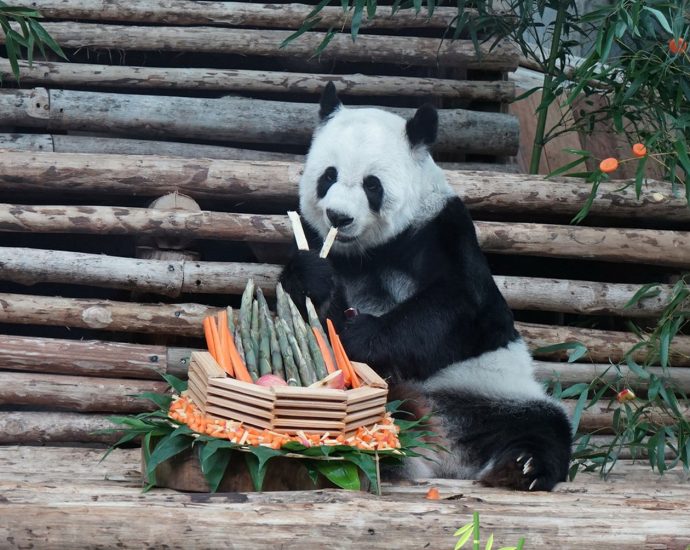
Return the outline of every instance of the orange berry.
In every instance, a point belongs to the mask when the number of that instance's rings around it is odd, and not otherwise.
[[[606,173],[610,173],[614,171],[618,168],[619,163],[617,159],[612,157],[610,157],[601,161],[599,167],[602,172]]]
[[[440,497],[438,489],[435,487],[431,487],[428,491],[425,498],[431,500],[438,500]]]
[[[683,38],[679,38],[677,41],[673,38],[669,40],[668,45],[669,49],[672,54],[683,53],[687,50],[688,44]]]
[[[645,157],[647,154],[647,150],[644,144],[640,143],[637,143],[632,146],[632,151],[635,156],[635,157],[640,158]]]

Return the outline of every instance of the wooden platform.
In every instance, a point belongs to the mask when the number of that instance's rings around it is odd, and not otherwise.
[[[644,464],[621,463],[607,482],[592,474],[580,474],[574,482],[560,485],[554,493],[523,493],[482,487],[470,481],[422,480],[414,484],[385,486],[383,497],[335,490],[276,493],[185,494],[167,490],[140,491],[139,449],[120,450],[100,464],[102,449],[56,447],[0,446],[0,548],[144,548],[307,549],[338,548],[387,549],[408,548],[451,549],[456,541],[452,533],[479,511],[482,528],[482,548],[490,532],[494,532],[496,547],[514,545],[521,536],[526,538],[525,549],[686,549],[690,542],[690,480],[680,469],[658,477]],[[441,500],[433,501],[423,498],[431,484],[439,488]]]

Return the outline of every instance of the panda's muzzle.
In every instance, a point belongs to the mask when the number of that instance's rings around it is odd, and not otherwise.
[[[329,209],[327,209],[326,212],[327,217],[334,228],[342,229],[351,224],[355,219],[346,214]]]

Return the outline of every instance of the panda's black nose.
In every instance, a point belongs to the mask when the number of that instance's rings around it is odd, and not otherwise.
[[[353,218],[348,216],[344,214],[327,208],[326,212],[327,216],[333,227],[340,228],[347,226],[353,222]]]

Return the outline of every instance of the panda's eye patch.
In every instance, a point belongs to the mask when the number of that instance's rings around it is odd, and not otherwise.
[[[337,181],[338,173],[336,168],[331,166],[327,168],[319,178],[317,182],[317,197],[320,199],[324,197],[328,191],[329,188]]]
[[[381,207],[383,198],[383,188],[380,179],[372,175],[366,176],[363,181],[363,188],[367,197],[371,210],[375,212],[379,211]]]

